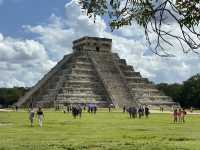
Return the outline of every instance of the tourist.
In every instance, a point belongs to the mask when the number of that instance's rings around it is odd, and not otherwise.
[[[108,106],[108,111],[111,112],[111,105]]]
[[[83,117],[82,116],[82,109],[81,105],[78,105],[78,110],[79,118]]]
[[[174,109],[173,114],[173,119],[174,123],[177,123],[177,109]]]
[[[88,113],[91,113],[91,104],[88,104]]]
[[[69,114],[70,110],[70,105],[67,105],[67,111]]]
[[[124,104],[123,109],[123,113],[127,112],[126,111],[126,106]]]
[[[113,104],[110,104],[108,107],[108,111],[111,112],[112,107],[113,109]]]
[[[38,120],[39,127],[42,127],[43,123],[43,120],[44,114],[41,107],[40,106],[37,112]]]
[[[185,110],[186,109],[183,109],[181,115],[181,122],[184,123],[185,123],[185,117],[187,113]]]
[[[132,118],[136,118],[137,116],[137,108],[135,107],[128,107],[126,110],[128,113],[131,119]]]
[[[34,118],[35,113],[33,108],[29,109],[29,119],[31,124],[31,128],[32,126],[33,128]]]
[[[15,109],[17,113],[18,110],[18,106],[16,104]]]
[[[149,109],[148,106],[145,106],[145,111],[144,109],[146,118],[148,118],[150,111],[149,113]]]
[[[142,116],[144,116],[144,107],[143,106],[141,107],[142,111]]]
[[[163,112],[164,110],[164,109],[161,105],[160,107],[160,111]]]
[[[138,108],[138,112],[139,120],[143,115],[143,109],[141,105],[139,109]]]
[[[85,112],[86,108],[86,104],[84,104],[83,109]]]
[[[94,104],[94,112],[93,110],[94,114],[96,114],[97,108],[96,104],[95,106]]]
[[[72,108],[72,115],[74,118],[75,120],[77,117],[78,115],[80,119],[82,115],[82,109],[80,105],[73,105]]]
[[[182,119],[181,121],[182,111],[180,107],[177,112],[177,118],[179,123],[181,123]]]

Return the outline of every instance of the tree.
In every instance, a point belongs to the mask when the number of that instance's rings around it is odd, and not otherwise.
[[[190,108],[191,106],[195,108],[200,108],[200,74],[198,74],[193,76],[187,80],[182,83],[184,84],[170,84],[162,83],[157,85],[157,88],[162,91],[167,95],[171,97],[172,97],[173,100],[179,103],[183,107]]]
[[[0,88],[0,105],[2,105],[4,107],[8,107],[8,106],[13,104],[13,103],[17,102],[18,99],[25,94],[25,92],[29,91],[28,90],[27,88],[19,87],[15,87],[13,88]]]
[[[182,105],[187,106],[192,106],[198,108],[200,108],[200,74],[196,74],[198,75],[193,76],[186,81],[184,82],[183,87],[182,93],[182,97],[181,101]]]
[[[199,54],[200,44],[200,31],[198,28],[200,21],[200,0],[79,0],[80,4],[89,17],[94,16],[94,21],[97,15],[104,16],[108,18],[110,26],[112,30],[118,29],[124,26],[131,25],[134,21],[144,28],[145,35],[148,42],[150,46],[152,51],[158,55],[165,56],[172,56],[165,49],[175,46],[178,42],[185,54],[191,51]],[[175,33],[170,30],[166,29],[166,25],[177,25],[180,32],[179,34]],[[154,34],[155,41],[150,38],[150,34]]]
[[[174,101],[179,103],[182,104],[181,100],[182,98],[182,89],[183,85],[181,84],[174,83],[174,84],[161,83],[157,85],[156,85],[159,90],[160,90],[167,95],[171,97],[172,97],[172,98]]]

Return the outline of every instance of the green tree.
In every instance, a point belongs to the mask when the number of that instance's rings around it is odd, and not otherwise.
[[[21,87],[16,87],[12,88],[0,88],[0,105],[2,105],[4,107],[8,107],[8,106],[13,104],[13,103],[17,102],[18,99],[25,94],[25,91],[26,93],[28,89]]]
[[[184,84],[170,84],[162,83],[157,85],[157,88],[162,91],[167,95],[171,97],[172,97],[173,100],[179,103],[183,107],[187,107],[187,108],[191,107],[191,106],[196,108],[200,108],[200,74],[198,74],[193,76],[187,80],[182,83]]]
[[[162,91],[167,95],[171,97],[172,97],[173,100],[180,103],[181,104],[182,104],[181,101],[182,97],[181,99],[182,91],[182,89],[183,85],[181,84],[176,84],[178,83],[173,84],[161,83],[162,84],[158,84],[157,87],[158,89]]]
[[[166,45],[169,47],[173,47],[179,43],[185,53],[191,51],[197,53],[200,47],[200,30],[198,30],[200,19],[200,0],[139,0],[79,0],[80,4],[87,14],[90,17],[94,16],[94,21],[97,15],[106,16],[108,19],[112,30],[120,28],[124,26],[131,25],[134,21],[144,28],[145,35],[148,42],[153,52],[159,55],[164,56],[171,56],[166,49]],[[165,28],[167,25],[171,25],[175,23],[180,31],[180,35]],[[156,39],[156,42],[151,40],[150,36],[148,36],[153,33],[154,34],[153,39]],[[176,40],[176,42],[173,41]]]
[[[195,107],[200,108],[200,74],[198,74],[185,81],[183,85],[182,95],[182,99],[179,101],[183,104],[181,105],[187,106],[191,106]]]

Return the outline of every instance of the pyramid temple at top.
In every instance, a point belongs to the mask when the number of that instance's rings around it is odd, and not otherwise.
[[[34,106],[39,105],[45,107],[61,106],[71,104],[95,104],[100,107],[106,107],[112,103],[115,107],[131,106],[150,105],[153,107],[168,106],[176,105],[170,97],[166,96],[155,87],[147,78],[143,78],[139,72],[136,72],[132,66],[126,64],[126,60],[120,58],[117,53],[112,53],[112,40],[110,39],[93,37],[83,37],[73,42],[73,53],[64,56],[64,58],[53,68],[34,86],[22,97],[19,100],[15,105],[22,106]]]

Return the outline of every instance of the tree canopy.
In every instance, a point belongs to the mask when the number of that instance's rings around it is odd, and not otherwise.
[[[2,105],[4,107],[8,107],[8,106],[13,104],[22,96],[28,91],[28,89],[21,87],[16,87],[12,88],[0,88],[0,105]]]
[[[94,16],[94,21],[97,15],[104,16],[108,18],[110,26],[112,30],[118,29],[125,26],[130,25],[134,22],[136,22],[144,28],[145,35],[148,42],[150,46],[152,51],[157,54],[163,56],[170,56],[170,55],[165,48],[174,47],[178,43],[182,50],[186,53],[191,51],[199,54],[200,42],[200,32],[199,28],[200,18],[200,0],[78,0],[83,9],[87,14],[90,17]],[[176,25],[177,29],[179,29],[179,33],[172,31],[165,26],[170,25]],[[153,34],[153,38],[151,38],[150,34]]]
[[[158,89],[163,91],[166,95],[171,96],[174,101],[179,102],[182,107],[186,107],[188,108],[192,106],[193,107],[200,108],[200,74],[198,74],[193,76],[181,84],[170,84],[162,83],[157,85],[157,87]]]

